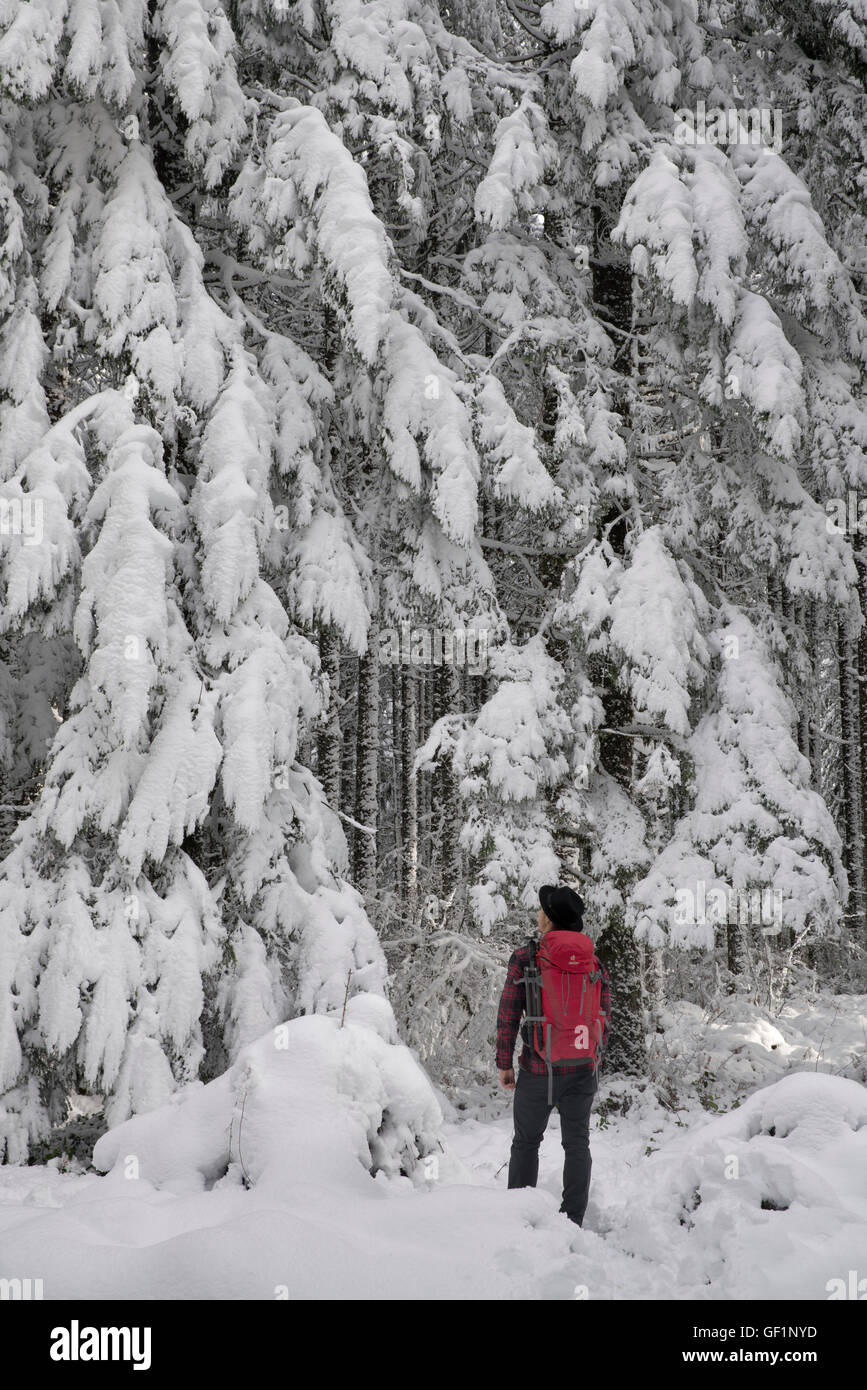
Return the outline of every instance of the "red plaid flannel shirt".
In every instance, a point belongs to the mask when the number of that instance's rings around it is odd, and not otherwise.
[[[526,989],[522,979],[529,964],[529,949],[525,945],[513,951],[509,961],[506,980],[499,1004],[497,1020],[496,1064],[499,1071],[513,1068],[514,1051],[522,1016],[526,1009]],[[603,1054],[609,1041],[611,1009],[610,977],[600,961],[602,976],[601,1007],[604,1014],[602,1048]],[[548,1074],[544,1059],[524,1043],[518,1065],[533,1074]],[[566,1070],[553,1062],[552,1071]]]

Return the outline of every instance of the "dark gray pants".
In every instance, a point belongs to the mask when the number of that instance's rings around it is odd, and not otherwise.
[[[553,1107],[558,1108],[561,1120],[561,1137],[565,1155],[563,1175],[563,1200],[560,1210],[578,1225],[582,1224],[588,1200],[591,1172],[591,1158],[589,1146],[589,1117],[598,1082],[590,1067],[553,1075],[553,1106],[548,1104],[548,1075],[532,1075],[519,1067],[514,1096],[514,1131],[508,1177],[508,1188],[535,1187],[537,1181],[539,1148]]]

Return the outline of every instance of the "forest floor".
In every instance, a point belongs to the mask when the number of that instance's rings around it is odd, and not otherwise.
[[[0,1169],[0,1278],[41,1279],[44,1298],[437,1299],[825,1299],[867,1276],[867,996],[827,996],[773,1017],[744,1005],[712,1017],[691,1005],[672,1005],[653,1060],[668,1082],[603,1080],[591,1120],[593,1179],[585,1226],[580,1230],[559,1213],[562,1155],[556,1111],[542,1146],[538,1189],[508,1192],[505,1184],[511,1132],[510,1098],[488,1086],[452,1094],[436,1168],[423,1188],[402,1179],[374,1183],[363,1175],[344,1186],[301,1165],[296,1180],[243,1187],[225,1180],[204,1191],[188,1191],[91,1172],[60,1172],[57,1166]]]

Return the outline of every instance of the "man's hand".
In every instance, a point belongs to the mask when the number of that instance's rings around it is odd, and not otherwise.
[[[515,1078],[514,1069],[509,1069],[499,1069],[498,1073],[501,1086],[506,1089],[515,1089]]]

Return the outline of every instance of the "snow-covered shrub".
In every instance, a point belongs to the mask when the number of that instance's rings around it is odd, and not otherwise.
[[[289,1021],[244,1047],[230,1069],[210,1083],[195,1082],[174,1094],[166,1104],[111,1129],[97,1143],[92,1161],[100,1172],[116,1169],[174,1192],[189,1192],[212,1186],[221,1179],[277,1189],[315,1180],[320,1186],[358,1184],[364,1172],[387,1177],[414,1175],[421,1159],[435,1148],[442,1115],[433,1088],[407,1048],[399,1043],[389,1003],[372,995],[357,995],[348,1001],[344,1026],[336,1016],[308,1015]]]
[[[704,1282],[711,1298],[828,1298],[829,1275],[845,1279],[848,1270],[863,1262],[863,1229],[853,1217],[867,1199],[867,1090],[850,1079],[804,1073],[785,1077],[748,1097],[743,1104],[653,1154],[642,1169],[644,1202],[625,1238],[626,1249],[658,1258],[660,1232],[674,1216],[684,1234],[675,1240],[667,1233],[659,1297],[670,1297],[674,1286]]]
[[[745,1095],[792,1072],[808,1070],[819,1073],[833,1073],[861,1083],[867,1082],[867,996],[837,996],[817,991],[809,1000],[792,999],[772,1017],[767,1010],[738,995],[703,1006],[683,1000],[667,1004],[659,1015],[656,1033],[649,1036],[648,1055],[650,1076],[667,1102],[676,1107],[697,1096],[707,1110],[725,1110],[740,1103]]]
[[[386,948],[391,967],[392,993],[400,1032],[438,1083],[450,1089],[493,1079],[497,1009],[505,978],[509,954],[520,941],[504,942],[483,939],[464,933],[442,931],[431,935],[417,946]]]

